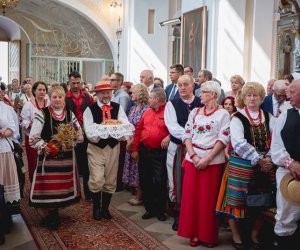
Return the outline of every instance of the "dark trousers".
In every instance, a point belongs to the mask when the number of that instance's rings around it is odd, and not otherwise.
[[[139,150],[139,167],[140,185],[142,190],[145,209],[150,213],[159,215],[165,212],[166,199],[167,193],[167,175],[166,164],[167,150],[159,149],[151,149],[147,148],[143,145],[140,145]]]
[[[86,137],[84,137],[84,141],[82,143],[78,143],[75,148],[75,150],[77,165],[79,172],[80,175],[83,176],[83,183],[84,189],[85,195],[88,188],[88,185],[87,185],[89,178],[89,169],[88,164],[87,151],[88,141]]]

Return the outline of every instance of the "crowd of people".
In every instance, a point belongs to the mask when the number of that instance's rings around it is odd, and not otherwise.
[[[232,232],[231,243],[235,249],[299,249],[296,234],[300,211],[299,183],[300,179],[300,79],[271,79],[266,88],[259,82],[245,82],[241,75],[230,76],[231,90],[226,92],[222,89],[221,84],[208,69],[199,70],[197,79],[193,77],[193,68],[174,63],[169,69],[170,83],[164,88],[162,79],[154,76],[149,68],[140,72],[140,83],[124,82],[124,75],[118,72],[103,77],[92,89],[84,85],[79,72],[70,72],[67,88],[56,83],[49,86],[40,80],[34,83],[30,77],[22,83],[21,90],[18,81],[14,78],[8,92],[5,84],[1,82],[0,99],[0,156],[1,160],[0,177],[0,244],[5,242],[4,233],[8,231],[12,221],[10,207],[18,205],[21,197],[13,144],[24,144],[28,162],[28,174],[31,185],[29,200],[30,206],[48,210],[48,214],[42,222],[53,231],[60,226],[59,209],[79,201],[81,197],[80,176],[82,176],[82,188],[85,200],[93,202],[92,216],[94,220],[111,219],[109,207],[113,193],[124,188],[130,190],[135,196],[127,202],[132,206],[143,205],[145,209],[142,219],[146,220],[155,217],[160,221],[166,221],[166,211],[174,217],[172,228],[178,235],[189,239],[192,247],[202,245],[211,248],[218,244],[220,222]],[[262,215],[268,208],[276,208],[274,236],[270,245],[260,235],[264,222]]]

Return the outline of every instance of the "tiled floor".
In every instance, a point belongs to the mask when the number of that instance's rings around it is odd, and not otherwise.
[[[141,227],[154,237],[165,245],[170,249],[175,250],[191,250],[196,248],[189,247],[189,240],[177,236],[176,232],[171,229],[172,221],[173,223],[171,216],[164,222],[159,222],[156,218],[152,218],[148,220],[142,220],[141,217],[144,212],[143,206],[130,206],[127,202],[128,199],[132,197],[130,193],[126,191],[116,193],[113,197],[112,204],[118,209],[126,216],[132,220]],[[6,243],[0,247],[1,250],[33,250],[37,249],[34,244],[34,242],[27,228],[25,223],[20,215],[18,215],[13,217],[14,225],[13,223],[12,232],[6,236]],[[220,250],[226,250],[233,249],[230,244],[230,233],[225,230],[221,228],[220,231],[220,244],[213,249]],[[196,247],[197,250],[208,249],[203,246]]]

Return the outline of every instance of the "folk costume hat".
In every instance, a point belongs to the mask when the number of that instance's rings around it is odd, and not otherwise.
[[[295,180],[293,176],[289,173],[287,173],[282,179],[280,183],[280,189],[285,199],[292,204],[298,206],[300,206],[300,181]]]
[[[97,83],[93,91],[96,92],[102,91],[105,90],[115,90],[115,88],[113,88],[112,84],[108,81],[101,81]]]

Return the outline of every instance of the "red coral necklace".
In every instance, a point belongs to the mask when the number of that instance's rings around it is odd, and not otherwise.
[[[209,113],[206,112],[206,105],[204,108],[204,115],[206,116],[210,116],[211,115],[219,109],[219,105],[218,105]]]
[[[55,111],[52,107],[51,105],[49,108],[49,109],[52,116],[55,120],[59,120],[60,121],[64,119],[65,114],[65,110],[63,107],[63,109],[61,113],[62,114],[57,114]]]
[[[46,106],[46,101],[44,98],[44,101],[42,102],[44,102],[42,107],[40,107],[36,99],[35,98],[35,103],[38,110],[40,110]]]
[[[256,119],[251,116],[247,107],[246,105],[245,110],[245,112],[247,116],[250,121],[250,122],[253,126],[257,126],[261,124],[262,120],[262,112],[260,108],[259,110],[259,114],[257,119],[256,117]],[[256,120],[258,121],[255,121]]]

